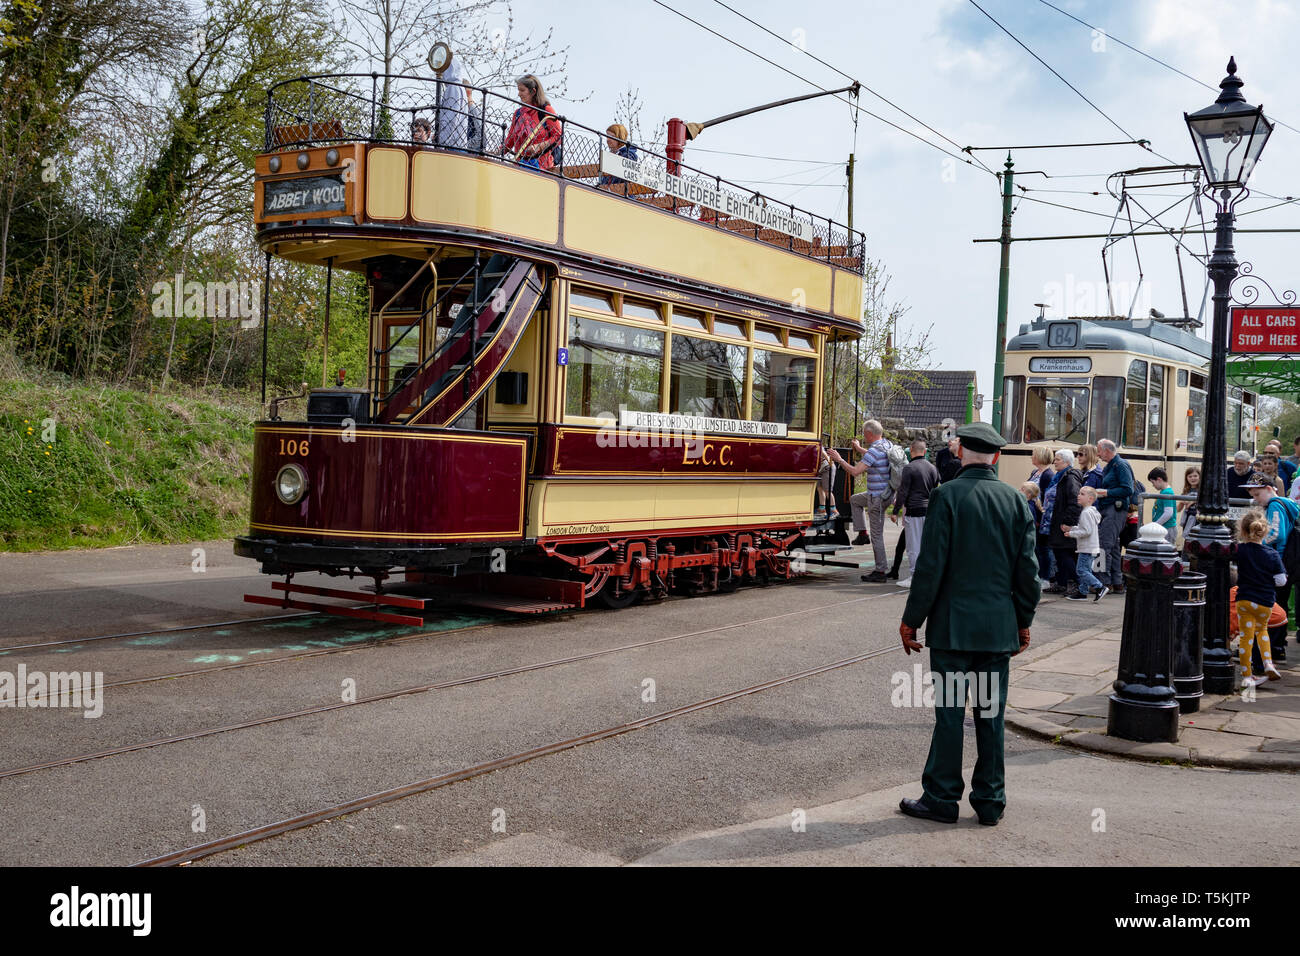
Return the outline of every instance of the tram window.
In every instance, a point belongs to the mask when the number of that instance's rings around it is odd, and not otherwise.
[[[789,336],[789,347],[802,349],[813,350],[815,347],[812,337],[790,333]]]
[[[715,319],[714,324],[714,333],[718,335],[743,339],[747,338],[746,331],[743,325],[739,323],[719,319]]]
[[[1250,450],[1249,446],[1241,441],[1243,433],[1242,422],[1242,411],[1240,399],[1236,397],[1229,397],[1225,432],[1227,451],[1231,453],[1243,449]]]
[[[1198,454],[1203,452],[1206,415],[1207,394],[1203,389],[1191,388],[1189,392],[1189,409],[1191,413],[1188,417],[1187,449],[1189,453]]]
[[[390,390],[400,382],[409,377],[420,362],[419,343],[420,336],[418,326],[406,323],[399,324],[386,324],[384,347],[392,349],[386,355],[386,389]]]
[[[808,431],[812,428],[811,414],[816,362],[814,358],[794,356],[755,349],[753,356],[753,420],[785,423],[791,430]]]
[[[1147,449],[1159,449],[1163,447],[1162,436],[1163,411],[1165,407],[1165,367],[1160,365],[1152,365],[1150,369],[1150,384],[1147,405],[1146,445]]]
[[[1006,376],[1004,379],[1003,396],[1002,435],[1005,440],[1012,442],[1021,442],[1023,422],[1023,402],[1025,382],[1024,376]]]
[[[779,331],[771,328],[756,325],[754,328],[754,340],[761,343],[777,345],[783,345]],[[791,345],[796,346],[794,338],[792,335]],[[811,348],[811,344],[806,344],[801,347]]]
[[[571,315],[569,321],[569,360],[566,376],[566,411],[567,415],[593,417],[607,413],[616,414],[621,404],[632,411],[659,411],[664,344],[663,333],[598,321]]]
[[[737,419],[741,419],[747,348],[708,341],[684,335],[674,335],[672,340],[670,374],[670,410],[680,413]]]
[[[1103,438],[1119,442],[1122,434],[1123,410],[1126,380],[1117,376],[1097,376],[1092,381],[1091,418],[1091,433],[1090,442],[1095,443]]]
[[[1255,449],[1255,409],[1249,402],[1249,396],[1241,405],[1242,417],[1241,447],[1254,453]]]
[[[1086,440],[1089,390],[1085,387],[1032,386],[1027,389],[1025,407],[1025,442],[1030,443],[1042,441],[1058,441],[1082,443]]]
[[[1182,388],[1188,386],[1188,370],[1184,369],[1179,369],[1177,372],[1177,387]]]
[[[1147,382],[1148,362],[1141,360],[1134,360],[1130,363],[1127,379],[1124,413],[1122,445],[1137,448],[1144,448],[1147,393]]]
[[[677,327],[701,330],[707,330],[703,315],[688,310],[674,309],[672,320],[672,324]]]
[[[575,288],[570,291],[570,303],[574,306],[611,313],[614,311],[611,298],[608,294]]]
[[[662,322],[662,316],[658,307],[651,304],[625,299],[623,305],[623,316],[655,322]]]

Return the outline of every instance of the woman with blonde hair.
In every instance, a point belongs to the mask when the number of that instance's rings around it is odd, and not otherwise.
[[[1097,488],[1101,487],[1102,475],[1104,467],[1100,462],[1096,444],[1083,444],[1078,447],[1076,454],[1079,469],[1084,476],[1084,486]]]
[[[1039,493],[1037,497],[1039,504],[1039,526],[1036,538],[1036,551],[1039,567],[1039,576],[1045,587],[1056,577],[1055,556],[1049,545],[1050,535],[1042,531],[1041,509],[1047,506],[1047,494],[1057,476],[1052,469],[1054,458],[1053,450],[1046,446],[1035,446],[1032,451],[1031,458],[1034,468],[1027,480],[1039,486]]]
[[[637,147],[628,141],[629,132],[625,126],[619,123],[613,123],[606,129],[606,142],[608,150],[631,161],[637,161],[639,157]],[[623,183],[627,180],[611,175],[601,174],[598,180],[598,186]]]
[[[518,164],[549,171],[555,166],[555,153],[561,141],[562,128],[539,80],[534,75],[524,75],[516,80],[518,98],[523,105],[515,111],[501,149],[502,153],[514,153]]]

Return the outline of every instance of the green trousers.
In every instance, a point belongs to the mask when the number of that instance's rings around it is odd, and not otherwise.
[[[970,802],[980,819],[997,818],[1005,807],[1004,716],[1008,690],[1009,652],[977,652],[942,650],[931,648],[930,663],[935,682],[935,724],[929,753],[922,779],[924,803],[940,814],[957,816],[964,787],[962,772],[963,733],[966,701],[970,701],[974,717],[977,755],[971,786]]]

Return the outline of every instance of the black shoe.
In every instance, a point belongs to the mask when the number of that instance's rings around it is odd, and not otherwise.
[[[861,576],[861,580],[868,583],[883,583],[887,581],[887,576],[885,573],[878,571],[874,571],[869,574]]]
[[[1124,585],[1120,584],[1110,588],[1110,594],[1113,595],[1123,596],[1125,593],[1125,589]]]
[[[1044,589],[1042,593],[1053,594],[1065,594],[1067,589],[1059,585],[1053,585]]]
[[[886,576],[888,580],[897,580],[899,577],[899,571],[897,567],[891,569]]]
[[[988,818],[979,818],[979,824],[987,826],[997,826],[1003,815],[1001,812],[996,817]]]
[[[1073,601],[1087,601],[1087,595],[1077,591],[1073,593],[1067,594],[1067,599]]]
[[[1272,657],[1275,662],[1286,662],[1287,658],[1286,653],[1285,642],[1281,641],[1274,645],[1272,649]]]
[[[859,533],[855,539],[851,543],[852,546],[858,546],[870,544],[870,538],[864,533]]]
[[[955,814],[950,817],[942,815],[932,810],[919,800],[905,798],[900,801],[899,808],[903,814],[920,819],[949,824],[955,824],[959,817]]]

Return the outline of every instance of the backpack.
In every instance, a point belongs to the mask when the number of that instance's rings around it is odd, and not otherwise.
[[[1300,569],[1300,533],[1297,533],[1297,519],[1300,519],[1300,512],[1295,503],[1288,498],[1278,498],[1286,503],[1284,509],[1290,522],[1286,544],[1281,556],[1284,569],[1287,575],[1289,582],[1294,580],[1294,576]]]
[[[902,473],[904,468],[908,462],[908,456],[900,446],[892,443],[887,455],[890,470],[888,481],[888,497],[892,499],[900,486]]]

